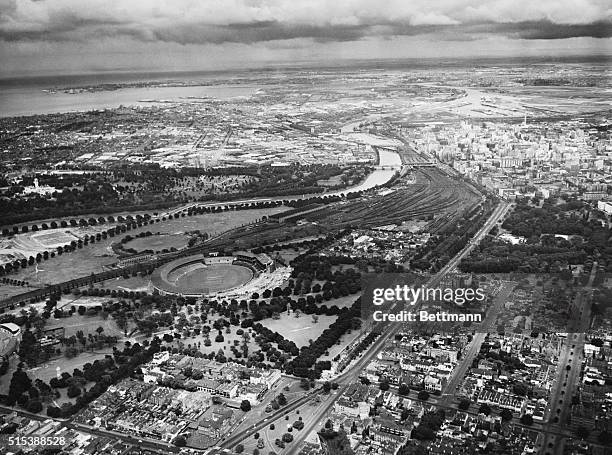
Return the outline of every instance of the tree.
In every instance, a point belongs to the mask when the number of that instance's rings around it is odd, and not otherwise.
[[[484,403],[479,407],[479,414],[490,415],[491,411],[491,407],[488,404]]]
[[[242,453],[244,450],[244,445],[242,444],[237,444],[234,449],[234,451],[238,454]]]
[[[250,400],[242,400],[240,407],[240,409],[244,412],[249,412],[251,409],[251,405],[249,401]]]
[[[520,420],[523,425],[525,425],[529,426],[533,424],[533,419],[532,415],[528,414],[524,414],[521,418]]]
[[[293,437],[290,433],[285,433],[284,435],[283,433],[282,440],[283,442],[288,443],[292,442],[294,438]]]
[[[500,412],[500,417],[501,417],[503,421],[509,421],[512,419],[513,415],[512,413],[509,409],[505,408]]]
[[[408,385],[404,383],[403,383],[401,384],[400,385],[398,391],[400,395],[408,395],[410,391],[410,389]]]
[[[411,436],[413,439],[424,440],[428,440],[430,441],[435,439],[436,432],[431,428],[424,425],[420,425],[412,430]]]
[[[304,424],[302,420],[298,420],[298,421],[293,422],[292,426],[296,429],[298,430],[302,430],[304,428]]]
[[[430,398],[430,394],[427,391],[423,390],[419,392],[417,397],[418,397],[419,400],[426,401]]]
[[[53,406],[48,406],[47,409],[47,415],[52,418],[57,418],[61,416],[61,410],[59,407]]]
[[[67,395],[69,398],[73,398],[79,396],[81,393],[81,389],[75,385],[71,385],[68,389],[67,391]]]
[[[28,390],[29,390],[32,385],[32,381],[25,372],[19,368],[13,374],[9,387],[7,399],[7,404],[12,405],[18,400],[18,398]]]
[[[390,386],[388,381],[382,381],[381,383],[380,381],[379,387],[381,391],[385,391],[389,390]]]
[[[528,390],[525,384],[521,383],[518,383],[513,386],[513,391],[516,395],[523,396],[527,395]]]
[[[27,411],[33,413],[38,413],[42,411],[43,407],[41,401],[37,399],[32,399],[34,400],[29,400],[26,406]]]
[[[329,393],[331,390],[331,385],[327,380],[323,385],[323,389],[325,393]]]
[[[588,438],[590,434],[590,430],[585,426],[584,425],[580,425],[576,430],[576,436],[582,439],[586,439]]]
[[[605,446],[611,445],[612,441],[612,434],[609,432],[604,430],[598,435],[597,439],[599,443]]]
[[[459,406],[458,406],[460,410],[464,411],[468,410],[471,404],[471,401],[467,399],[463,399],[459,402]]]
[[[187,442],[185,436],[183,435],[178,435],[174,440],[174,445],[178,447],[185,447]]]

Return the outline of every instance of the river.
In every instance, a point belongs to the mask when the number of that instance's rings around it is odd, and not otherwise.
[[[169,210],[161,214],[160,217],[170,215],[182,211],[191,206],[222,206],[226,204],[255,203],[253,202],[272,201],[299,200],[322,196],[345,195],[362,191],[365,191],[384,184],[391,180],[394,174],[399,171],[402,165],[400,154],[390,150],[379,149],[379,166],[393,166],[395,169],[375,169],[372,173],[368,175],[364,181],[354,186],[340,190],[322,193],[308,194],[287,196],[257,197],[246,199],[242,199],[225,203],[218,202],[202,203],[193,203]]]
[[[378,150],[380,166],[392,166],[396,169],[377,169],[367,176],[365,180],[359,184],[350,188],[324,194],[331,195],[347,194],[367,190],[387,183],[400,168],[402,164],[400,155],[396,152],[389,150],[379,148]]]

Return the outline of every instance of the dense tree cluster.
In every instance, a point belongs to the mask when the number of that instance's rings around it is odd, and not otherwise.
[[[598,262],[608,270],[612,270],[612,232],[607,223],[603,223],[594,209],[585,202],[570,200],[566,202],[549,199],[544,201],[542,207],[530,205],[529,201],[521,201],[503,223],[503,228],[515,235],[525,237],[525,243],[509,244],[489,237],[483,240],[479,246],[475,248],[470,257],[462,261],[459,268],[464,272],[487,273],[504,273],[515,271],[530,273],[559,273],[578,264],[584,264],[591,257],[597,257]]]
[[[359,297],[350,308],[343,308],[335,321],[311,344],[302,348],[298,356],[286,365],[285,369],[288,374],[315,379],[320,379],[323,365],[317,360],[331,347],[339,341],[342,336],[350,330],[357,329],[361,326],[361,320],[359,319],[361,308],[361,300]]]
[[[417,250],[411,262],[411,268],[416,270],[437,272],[454,256],[465,247],[478,231],[484,224],[492,212],[495,206],[495,201],[491,199],[487,199],[483,205],[477,205],[461,219],[454,223],[449,223],[435,235],[432,236],[425,246]]]
[[[161,168],[157,165],[135,167],[61,176],[42,174],[28,176],[18,185],[9,186],[0,199],[0,211],[4,217],[4,223],[9,224],[47,218],[76,216],[88,213],[109,213],[121,211],[150,210],[160,210],[179,203],[196,202],[226,201],[237,198],[259,196],[276,196],[318,193],[325,191],[326,187],[318,185],[318,181],[341,175],[339,187],[346,186],[349,182],[361,179],[370,170],[365,167],[342,168],[336,165],[319,164],[305,165],[294,164],[285,168],[266,166],[247,168],[243,167],[206,170],[193,168],[171,169]],[[189,196],[182,189],[187,178],[226,176],[250,176],[241,183],[217,185],[199,188],[198,195]],[[50,185],[60,190],[48,195],[22,195],[24,186],[32,185],[34,177],[38,178],[41,185]]]
[[[439,430],[445,418],[445,411],[440,409],[435,411],[431,411],[424,414],[418,426],[412,430],[411,437],[413,439],[430,441],[435,439],[437,431]]]

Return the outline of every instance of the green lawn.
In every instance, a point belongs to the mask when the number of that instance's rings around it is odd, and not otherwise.
[[[33,286],[41,286],[66,281],[76,277],[88,275],[102,271],[104,266],[117,262],[117,258],[111,248],[111,244],[118,241],[125,235],[134,235],[145,231],[176,234],[197,230],[214,235],[233,228],[258,220],[263,216],[267,216],[287,210],[287,207],[276,207],[269,209],[257,209],[226,212],[183,217],[140,227],[127,232],[121,236],[117,236],[91,244],[73,252],[56,256],[35,266],[20,269],[17,273],[11,274],[10,278],[27,281]],[[0,285],[0,289],[5,286]]]
[[[124,249],[132,249],[138,252],[145,251],[145,250],[160,251],[173,248],[179,249],[187,246],[187,244],[189,237],[183,234],[162,234],[156,235],[132,239],[124,244]]]

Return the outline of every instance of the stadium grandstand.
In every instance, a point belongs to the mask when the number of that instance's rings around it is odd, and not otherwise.
[[[156,269],[151,278],[151,287],[160,294],[178,295],[189,297],[216,296],[239,292],[252,281],[256,283],[267,283],[276,270],[275,261],[266,254],[255,254],[248,252],[241,252],[231,256],[216,256],[194,255],[174,260]],[[271,280],[276,282],[276,278]]]
[[[4,323],[0,325],[0,356],[7,356],[14,352],[18,349],[22,334],[19,326],[13,323]]]

